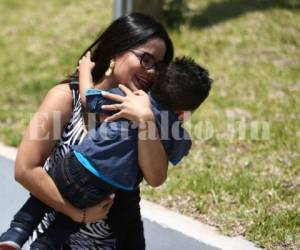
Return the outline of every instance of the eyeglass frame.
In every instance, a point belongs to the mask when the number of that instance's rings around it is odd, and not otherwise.
[[[155,71],[158,71],[165,66],[165,63],[162,61],[156,62],[156,60],[154,56],[147,52],[141,50],[133,49],[128,50],[133,53],[136,57],[140,58],[140,65],[146,70],[151,70],[153,67]],[[143,64],[143,60],[145,56],[147,56],[153,59],[154,64],[149,67],[147,67]]]

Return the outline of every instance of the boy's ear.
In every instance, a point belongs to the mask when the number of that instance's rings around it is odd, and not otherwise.
[[[177,115],[178,119],[180,122],[184,122],[190,119],[192,114],[192,112],[190,111],[177,111],[175,112]]]
[[[184,119],[184,111],[176,111],[175,114],[176,112],[179,121],[183,121]]]

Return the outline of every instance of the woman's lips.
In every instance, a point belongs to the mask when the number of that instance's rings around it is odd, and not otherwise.
[[[146,90],[147,89],[151,86],[151,82],[147,79],[141,76],[137,76],[136,74],[135,79],[136,81],[134,82],[136,82],[138,86],[136,86],[140,89]]]

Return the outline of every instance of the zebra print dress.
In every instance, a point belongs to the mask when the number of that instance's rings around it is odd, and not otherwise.
[[[73,80],[70,84],[73,102],[72,103],[73,109],[71,117],[69,122],[65,128],[60,139],[51,154],[46,161],[44,165],[44,169],[48,170],[55,164],[60,161],[69,150],[70,145],[75,145],[80,143],[83,139],[87,132],[84,123],[82,112],[81,102],[77,80]],[[72,250],[110,250],[115,249],[115,238],[107,222],[107,218],[96,223],[88,224],[78,232],[72,235],[67,243]],[[29,245],[34,239],[44,232],[53,220],[55,215],[54,212],[46,215],[41,223],[33,234],[29,241]]]

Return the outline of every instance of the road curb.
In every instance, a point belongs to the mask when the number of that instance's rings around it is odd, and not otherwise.
[[[14,161],[16,157],[17,153],[17,148],[13,147],[7,146],[0,142],[0,155]]]
[[[213,227],[200,222],[193,219],[187,216],[177,213],[166,208],[148,201],[142,199],[141,204],[141,208],[142,216],[161,225],[162,226],[174,230],[199,241],[207,246],[207,249],[211,249],[213,250],[217,249],[228,250],[256,250],[261,249],[256,247],[253,243],[248,241],[241,237],[231,237],[225,236],[220,234],[217,229]]]

